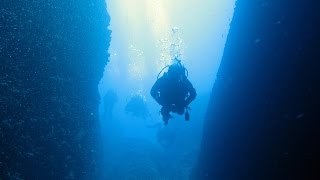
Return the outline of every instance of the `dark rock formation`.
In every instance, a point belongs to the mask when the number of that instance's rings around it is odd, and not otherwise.
[[[304,179],[320,179],[319,143],[320,131],[319,125],[320,115],[320,91],[319,87],[320,79],[319,61],[320,57],[319,49],[320,45],[318,19],[320,14],[319,7],[319,1],[302,1],[296,0],[290,1],[268,0],[246,1],[238,0],[223,58],[213,90],[205,124],[202,147],[199,163],[194,173],[194,179],[227,180],[237,180]]]
[[[87,179],[98,174],[97,168],[99,151],[98,137],[99,133],[98,124],[98,110],[99,98],[97,86],[109,56],[107,52],[110,39],[110,32],[107,28],[110,23],[104,0],[83,0],[71,1],[59,0],[29,1],[25,0],[11,1],[4,0],[0,2],[0,179]]]

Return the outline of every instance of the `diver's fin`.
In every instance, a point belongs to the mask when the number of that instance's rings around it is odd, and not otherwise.
[[[189,121],[190,117],[189,113],[187,111],[185,114],[185,120],[188,121]]]
[[[189,109],[191,108],[187,107],[186,108],[185,117],[185,121],[189,121],[190,117],[188,110]]]
[[[163,117],[164,125],[167,125],[168,124],[168,120],[174,116],[171,116],[170,112],[168,115],[164,116]]]

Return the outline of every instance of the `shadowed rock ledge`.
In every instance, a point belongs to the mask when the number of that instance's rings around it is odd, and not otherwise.
[[[320,39],[319,34],[319,1],[305,2],[297,0],[287,2],[275,0],[264,1],[266,0],[249,1],[237,0],[235,12],[218,75],[212,92],[211,101],[207,111],[207,119],[205,124],[201,151],[198,165],[195,169],[193,178],[197,180],[236,180],[303,179],[320,179],[319,168],[320,164],[319,157],[319,138],[320,128],[318,122],[320,118],[319,58]]]
[[[91,177],[97,177],[99,173],[98,168],[100,154],[98,116],[98,110],[99,98],[97,86],[102,75],[109,56],[107,50],[109,46],[110,34],[108,27],[110,20],[104,0],[50,1],[52,0],[36,1],[18,0],[20,1],[1,1],[0,6],[0,111],[0,177],[6,179],[87,179]]]

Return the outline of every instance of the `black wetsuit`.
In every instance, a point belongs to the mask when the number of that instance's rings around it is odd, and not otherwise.
[[[179,81],[175,79],[170,77],[166,72],[164,75],[157,80],[151,89],[151,96],[162,106],[161,113],[165,121],[165,118],[170,118],[170,111],[175,113],[182,114],[185,112],[185,108],[194,100],[197,94],[193,86],[189,80],[185,77],[184,77]]]

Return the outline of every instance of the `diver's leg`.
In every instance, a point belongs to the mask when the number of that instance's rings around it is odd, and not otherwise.
[[[161,109],[161,113],[164,123],[164,125],[167,125],[168,124],[168,120],[172,117],[170,114],[170,108],[166,106],[163,106]]]
[[[177,106],[176,109],[176,113],[178,113],[180,115],[184,114],[185,110],[185,107],[181,106]]]
[[[188,111],[187,108],[188,107],[180,106],[178,108],[177,106],[176,113],[178,113],[180,115],[184,114],[185,116],[185,120],[188,121],[189,121],[190,116]]]

